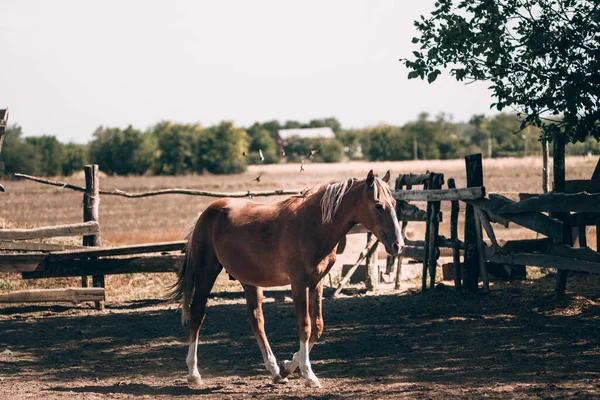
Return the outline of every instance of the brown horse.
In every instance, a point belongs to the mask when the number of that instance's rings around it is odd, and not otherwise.
[[[309,351],[323,332],[322,305],[323,278],[329,272],[336,259],[336,247],[354,225],[360,223],[372,232],[385,246],[388,253],[397,255],[404,245],[395,211],[395,201],[387,184],[390,176],[389,171],[383,179],[376,178],[371,170],[365,180],[353,179],[321,186],[275,204],[266,205],[247,200],[226,198],[215,201],[201,214],[188,241],[184,264],[180,272],[172,297],[173,301],[182,301],[182,323],[191,319],[189,346],[186,362],[189,369],[188,383],[202,384],[197,365],[197,348],[199,331],[204,319],[206,302],[216,278],[223,268],[241,283],[246,294],[248,319],[262,354],[265,365],[274,382],[282,383],[299,366],[308,387],[320,387],[320,382],[312,371],[309,359]],[[280,368],[270,347],[264,329],[262,287],[281,286],[291,284],[300,341],[300,350]]]

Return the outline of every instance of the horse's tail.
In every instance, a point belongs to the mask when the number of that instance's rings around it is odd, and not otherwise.
[[[185,254],[183,263],[178,273],[178,280],[171,288],[171,292],[169,298],[170,302],[180,302],[182,311],[181,320],[183,326],[190,318],[190,307],[195,288],[195,282],[194,259],[192,255],[192,247],[193,231],[189,235],[187,243],[185,247]]]

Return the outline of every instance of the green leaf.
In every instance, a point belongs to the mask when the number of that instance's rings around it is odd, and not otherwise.
[[[411,71],[408,75],[408,79],[413,79],[418,77],[419,76],[419,72],[415,70],[416,71]]]
[[[419,38],[415,37],[412,38],[412,43],[417,43],[419,42]]]
[[[434,70],[433,72],[429,73],[427,77],[428,83],[431,83],[435,81],[437,77],[440,73],[440,71],[438,70]]]

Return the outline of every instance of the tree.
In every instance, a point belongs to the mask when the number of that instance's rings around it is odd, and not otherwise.
[[[237,128],[230,122],[223,121],[218,125],[207,128],[199,138],[197,149],[197,171],[202,172],[206,171],[216,174],[227,174],[240,173],[246,171],[246,159],[243,155],[244,152],[248,152],[248,135],[243,129]]]
[[[41,175],[41,156],[32,144],[25,141],[22,137],[22,128],[18,125],[14,124],[7,127],[2,151],[0,154],[0,161],[4,161],[6,173],[22,173],[36,175]]]
[[[160,175],[177,175],[190,173],[197,169],[196,163],[197,153],[196,145],[199,137],[204,134],[202,127],[198,124],[181,124],[164,121],[155,125],[152,129],[153,134],[157,143],[157,154],[154,172]]]
[[[368,150],[367,154],[370,161],[407,160],[412,158],[412,137],[406,132],[395,126],[381,125],[369,131],[368,138]]]
[[[258,164],[260,163],[271,164],[279,162],[276,143],[270,134],[266,129],[260,129],[253,131],[250,141],[248,159],[248,163]],[[261,150],[264,157],[264,161],[260,161],[259,152]]]
[[[89,143],[89,157],[91,162],[98,164],[100,169],[108,174],[128,175],[132,174],[139,175],[144,174],[147,170],[147,165],[144,163],[140,164],[136,163],[139,159],[138,153],[142,147],[143,139],[142,133],[130,125],[124,130],[117,128],[107,128],[101,127],[97,128],[93,135],[94,139]]]
[[[69,176],[78,171],[82,171],[84,166],[87,162],[87,153],[86,148],[82,145],[77,144],[73,143],[68,144],[64,145],[64,156],[62,164],[62,174],[65,176]]]
[[[490,87],[496,100],[491,106],[500,111],[507,107],[514,107],[522,118],[520,128],[533,125],[542,129],[546,137],[564,133],[571,142],[584,141],[589,134],[600,140],[600,42],[598,33],[600,29],[600,10],[597,0],[438,0],[430,16],[414,23],[421,36],[411,40],[420,44],[420,51],[413,51],[413,59],[401,59],[410,71],[407,77],[426,79],[430,83],[434,82],[443,69],[450,69],[450,74],[459,81],[467,80],[492,82]]]
[[[63,144],[58,141],[55,136],[49,136],[34,137],[28,137],[24,140],[32,146],[39,157],[40,166],[39,166],[41,174],[47,176],[56,176],[61,174],[64,158],[64,149]]]

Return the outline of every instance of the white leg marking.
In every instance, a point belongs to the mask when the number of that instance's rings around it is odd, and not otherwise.
[[[289,375],[293,373],[299,365],[299,352],[295,352],[293,356],[292,360],[285,360],[283,364],[285,370],[287,375]],[[309,354],[314,344],[314,343],[309,346]]]
[[[201,377],[197,365],[197,351],[198,339],[197,339],[189,345],[188,353],[186,359],[186,363],[188,367],[189,373],[187,380],[188,380],[188,383],[196,385],[201,385],[202,383]]]
[[[274,383],[283,383],[287,382],[287,379],[282,379],[280,376],[280,369],[277,363],[276,357],[275,357],[270,348],[266,346],[261,340],[257,338],[257,340],[263,359],[266,368],[270,373],[272,377]]]
[[[308,341],[300,341],[300,349],[298,353],[298,359],[299,365],[302,375],[305,379],[306,386],[315,388],[322,387],[318,379],[313,372],[310,364],[309,355],[310,347]]]

